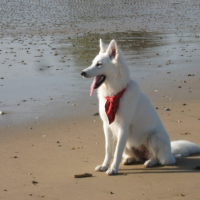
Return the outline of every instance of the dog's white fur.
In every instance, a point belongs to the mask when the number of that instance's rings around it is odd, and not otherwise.
[[[176,157],[183,157],[191,154],[200,152],[200,147],[197,145],[188,141],[175,141],[170,144],[170,139],[155,109],[146,95],[141,92],[139,86],[135,81],[130,79],[128,67],[124,59],[124,57],[115,40],[112,40],[109,45],[104,44],[100,38],[100,51],[93,61],[91,66],[82,71],[85,72],[85,78],[94,77],[100,75],[105,75],[106,79],[102,85],[98,88],[99,108],[99,112],[102,120],[105,137],[105,147],[106,151],[103,163],[95,168],[96,171],[105,171],[109,175],[113,175],[117,174],[119,165],[123,156],[123,164],[129,164],[144,161],[144,167],[151,167],[158,164],[165,165],[173,165],[176,161]],[[127,88],[120,100],[119,108],[113,123],[109,125],[108,119],[105,110],[106,96],[112,96],[124,89]],[[110,162],[112,157],[113,141],[116,137],[116,145],[113,161],[109,169]],[[98,62],[102,62],[100,66],[96,66]]]

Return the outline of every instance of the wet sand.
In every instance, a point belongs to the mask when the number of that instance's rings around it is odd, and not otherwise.
[[[200,52],[199,38],[200,30],[198,22],[199,6],[196,2],[168,3],[162,3],[156,2],[152,4],[144,1],[140,4],[136,3],[134,11],[126,6],[127,15],[120,11],[108,14],[108,10],[90,20],[92,13],[84,13],[80,9],[78,15],[75,11],[73,3],[67,2],[71,12],[65,12],[61,9],[64,4],[48,4],[45,11],[45,1],[41,1],[42,6],[30,0],[29,9],[40,8],[34,16],[22,7],[26,5],[11,4],[11,8],[16,6],[16,18],[9,14],[9,8],[2,4],[4,13],[1,24],[1,36],[0,59],[2,71],[0,77],[0,108],[5,114],[0,116],[0,151],[1,157],[0,166],[1,170],[0,199],[78,199],[183,199],[199,199],[199,178],[200,155],[195,155],[188,158],[178,159],[176,165],[163,167],[159,166],[146,170],[142,165],[120,166],[119,174],[113,177],[94,171],[95,166],[102,163],[104,156],[104,138],[101,119],[93,114],[98,113],[98,101],[95,93],[89,98],[89,88],[92,80],[80,78],[80,71],[91,64],[92,59],[98,52],[98,41],[101,37],[106,43],[115,38],[123,51],[130,69],[131,77],[139,83],[143,92],[151,99],[159,114],[172,140],[186,139],[200,145],[200,135],[199,131],[200,123],[200,94],[199,90],[200,82],[199,66]],[[74,179],[73,174],[87,173],[92,173],[92,178]],[[53,9],[55,13],[47,12]],[[171,111],[164,111],[167,107]],[[53,14],[57,14],[57,19]]]

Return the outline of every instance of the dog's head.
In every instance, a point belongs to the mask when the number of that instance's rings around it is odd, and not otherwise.
[[[91,96],[93,92],[93,90],[99,88],[104,82],[107,78],[112,77],[114,78],[114,75],[118,73],[117,70],[118,70],[116,66],[117,63],[119,58],[120,51],[115,40],[112,40],[109,45],[104,44],[102,40],[100,38],[100,51],[99,53],[94,59],[91,66],[85,69],[81,72],[81,75],[86,78],[88,78],[95,77],[95,78],[91,86],[90,95]]]

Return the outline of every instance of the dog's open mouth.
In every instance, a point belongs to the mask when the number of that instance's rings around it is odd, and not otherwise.
[[[93,81],[91,85],[90,91],[90,95],[91,97],[94,90],[95,89],[99,88],[104,81],[105,81],[106,77],[107,76],[101,75],[97,76],[96,76]]]

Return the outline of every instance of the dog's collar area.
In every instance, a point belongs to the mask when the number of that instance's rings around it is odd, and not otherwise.
[[[119,103],[120,99],[123,95],[127,87],[125,88],[121,91],[115,95],[111,97],[105,97],[107,100],[105,106],[105,111],[107,115],[109,123],[110,124],[115,120],[115,116],[119,107]]]
[[[127,86],[115,95],[114,95],[110,97],[111,96],[107,96],[104,98],[111,98],[116,96],[121,93],[121,92],[126,90],[128,86],[128,83]]]

